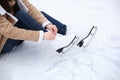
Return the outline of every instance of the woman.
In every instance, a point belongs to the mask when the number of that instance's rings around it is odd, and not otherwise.
[[[64,35],[66,34],[67,30],[67,26],[58,21],[50,16],[44,12],[39,12],[33,5],[28,2],[28,0],[0,0],[0,53],[6,53],[12,51],[13,48],[19,45],[25,40],[35,41],[39,43],[40,42],[43,40],[55,40],[56,38],[56,34],[58,33]],[[59,48],[69,45],[76,37],[75,35],[68,35],[70,36],[65,36],[61,38],[66,39],[65,41],[67,42],[63,43],[61,44],[63,45],[58,45]],[[70,39],[67,39],[68,38]]]

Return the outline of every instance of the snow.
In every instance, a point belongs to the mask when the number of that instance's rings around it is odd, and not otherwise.
[[[54,17],[65,24],[72,25],[73,29],[77,35],[81,38],[85,36],[88,32],[92,26],[98,26],[98,30],[95,36],[90,44],[86,49],[75,46],[68,52],[65,54],[59,54],[56,52],[54,50],[51,46],[47,41],[42,42],[44,43],[38,44],[33,42],[29,42],[27,41],[12,52],[4,55],[0,57],[0,80],[120,80],[120,32],[119,34],[120,26],[120,4],[119,6],[120,2],[119,0],[49,0],[42,0],[44,1],[36,0],[30,0],[38,9],[47,13]]]

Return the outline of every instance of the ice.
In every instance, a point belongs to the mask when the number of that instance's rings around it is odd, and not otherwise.
[[[43,1],[37,0],[30,0],[38,9],[47,13],[54,17],[60,21],[66,24],[71,24],[73,27],[77,35],[81,38],[87,35],[92,26],[97,26],[98,28],[97,32],[95,36],[87,48],[80,48],[76,46],[73,47],[70,51],[65,54],[61,55],[54,51],[50,44],[45,41],[43,43],[39,44],[27,41],[12,52],[4,55],[0,57],[0,80],[120,80],[120,31],[120,21],[120,1],[118,0],[41,0]]]

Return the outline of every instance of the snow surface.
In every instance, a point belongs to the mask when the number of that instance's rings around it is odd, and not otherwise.
[[[43,1],[37,0],[30,0],[39,10],[47,12],[49,14],[64,23],[72,25],[76,34],[81,38],[85,36],[93,25],[98,26],[98,30],[97,33],[94,38],[90,44],[86,49],[75,46],[68,52],[67,53],[62,55],[55,52],[51,46],[47,41],[42,42],[44,43],[39,44],[31,42],[27,42],[27,41],[12,52],[4,55],[0,57],[0,80],[120,80],[120,27],[120,0],[41,0]]]

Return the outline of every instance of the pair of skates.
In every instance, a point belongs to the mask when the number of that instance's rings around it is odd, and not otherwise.
[[[78,47],[85,47],[83,48],[87,47],[93,38],[97,30],[97,27],[93,26],[87,36],[86,36],[81,40],[79,42],[79,38],[74,35],[68,35],[70,36],[66,39],[65,40],[63,43],[59,44],[60,41],[62,41],[59,37],[58,40],[57,39],[55,43],[54,45],[53,43],[54,47],[58,53],[65,53],[71,49],[69,48],[73,48],[71,47],[76,44]],[[60,46],[63,45],[65,46]],[[67,37],[67,36],[66,35],[66,37]],[[68,41],[67,42],[67,40],[68,40]],[[68,43],[65,43],[66,42]],[[66,44],[67,44],[67,45],[66,46]]]

